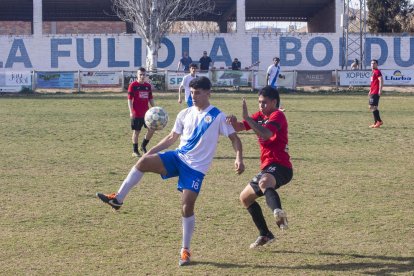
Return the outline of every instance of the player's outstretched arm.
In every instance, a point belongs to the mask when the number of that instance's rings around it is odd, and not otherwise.
[[[239,132],[245,130],[245,127],[243,123],[237,121],[237,117],[233,115],[230,115],[226,117],[226,121],[227,123],[232,125],[236,132]]]
[[[155,146],[150,149],[147,153],[148,154],[154,154],[166,149],[173,145],[177,140],[179,138],[180,134],[178,134],[173,131],[171,131],[170,134],[169,134],[165,137]]]
[[[244,172],[245,168],[243,161],[242,144],[240,139],[236,133],[232,133],[232,134],[228,136],[232,143],[232,145],[236,153],[235,166],[235,170],[237,174],[240,174]]]

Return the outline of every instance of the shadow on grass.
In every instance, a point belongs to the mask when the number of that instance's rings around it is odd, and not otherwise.
[[[270,265],[239,264],[235,263],[223,263],[204,261],[196,261],[192,262],[192,265],[208,265],[220,268],[229,269],[240,268],[263,269],[267,269],[272,268],[276,269],[297,270],[327,271],[348,272],[352,272],[352,271],[368,275],[388,275],[396,273],[406,273],[414,271],[414,257],[402,257],[382,256],[378,256],[354,254],[328,253],[330,252],[314,253],[308,253],[289,251],[272,251],[276,254],[293,254],[321,256],[332,256],[348,258],[363,259],[365,261],[348,261],[320,264],[305,264],[297,266]]]

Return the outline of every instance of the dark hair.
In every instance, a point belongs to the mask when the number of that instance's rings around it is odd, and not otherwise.
[[[274,57],[273,60],[280,61],[280,58],[278,57]]]
[[[189,87],[195,89],[199,89],[210,90],[212,86],[211,82],[210,82],[209,78],[205,77],[206,76],[203,76],[195,78],[189,82]]]
[[[146,72],[146,69],[144,67],[140,67],[139,66],[138,71],[145,72]]]
[[[370,61],[374,61],[377,65],[378,64],[378,60],[377,59],[373,59]]]
[[[278,100],[276,105],[279,109],[280,101],[280,96],[278,90],[270,86],[266,86],[259,90],[258,96],[263,95],[261,96],[266,97],[273,100],[274,99]]]
[[[189,68],[198,68],[197,64],[193,63],[192,62],[189,66]]]

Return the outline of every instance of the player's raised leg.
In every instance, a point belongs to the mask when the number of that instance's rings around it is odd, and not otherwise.
[[[164,175],[166,174],[166,170],[158,154],[151,154],[149,155],[145,155],[139,159],[137,163],[132,168],[127,176],[124,180],[117,193],[108,194],[98,193],[96,194],[99,199],[105,203],[109,205],[115,210],[119,210],[124,202],[125,198],[132,188],[138,184],[143,176],[145,172],[152,172]]]

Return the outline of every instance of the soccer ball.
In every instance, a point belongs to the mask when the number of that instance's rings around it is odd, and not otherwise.
[[[161,107],[156,106],[158,107],[153,107],[148,110],[145,114],[144,120],[147,127],[153,130],[160,130],[164,128],[167,124],[168,120],[168,113]]]

